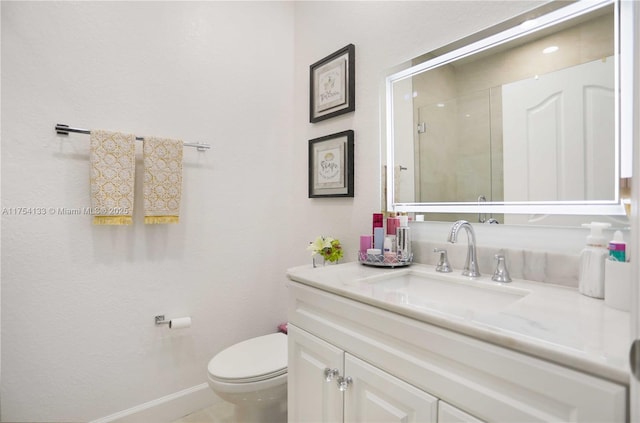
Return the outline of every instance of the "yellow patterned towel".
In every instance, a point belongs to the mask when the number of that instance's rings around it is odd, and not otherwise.
[[[123,225],[132,223],[132,218],[134,199],[135,157],[135,135],[99,130],[91,130],[90,141],[90,177],[92,214],[94,215],[93,223],[97,225]]]
[[[145,137],[143,150],[144,154],[144,204],[145,224],[178,223],[180,207],[182,184],[182,170],[183,142],[179,140]]]

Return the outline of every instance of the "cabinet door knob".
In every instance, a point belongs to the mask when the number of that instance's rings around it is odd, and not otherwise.
[[[342,392],[346,391],[348,388],[353,382],[351,377],[338,377],[337,381],[338,387],[338,389]]]
[[[331,382],[334,378],[339,376],[339,370],[334,368],[335,369],[325,368],[324,371],[324,377],[326,382]]]

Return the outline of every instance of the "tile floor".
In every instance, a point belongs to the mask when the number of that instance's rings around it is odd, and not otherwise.
[[[174,423],[236,423],[233,418],[233,405],[229,403],[221,401],[209,407],[193,413],[173,422]]]

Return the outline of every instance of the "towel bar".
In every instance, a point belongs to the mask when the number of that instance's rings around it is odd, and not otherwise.
[[[55,130],[58,135],[69,135],[70,132],[86,134],[90,134],[91,132],[90,130],[86,129],[70,127],[64,124],[55,124]],[[200,151],[205,151],[211,148],[210,144],[200,143],[183,143],[184,146],[189,147],[193,147]],[[143,141],[144,139],[143,137],[139,137],[135,136],[137,141]]]

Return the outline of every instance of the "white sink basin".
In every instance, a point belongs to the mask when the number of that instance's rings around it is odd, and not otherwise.
[[[500,283],[484,280],[476,280],[453,274],[443,274],[424,272],[411,269],[404,269],[388,273],[364,278],[357,280],[358,290],[365,291],[374,298],[383,301],[436,311],[465,318],[471,318],[477,313],[495,313],[500,311],[531,293],[525,289],[511,287]]]

